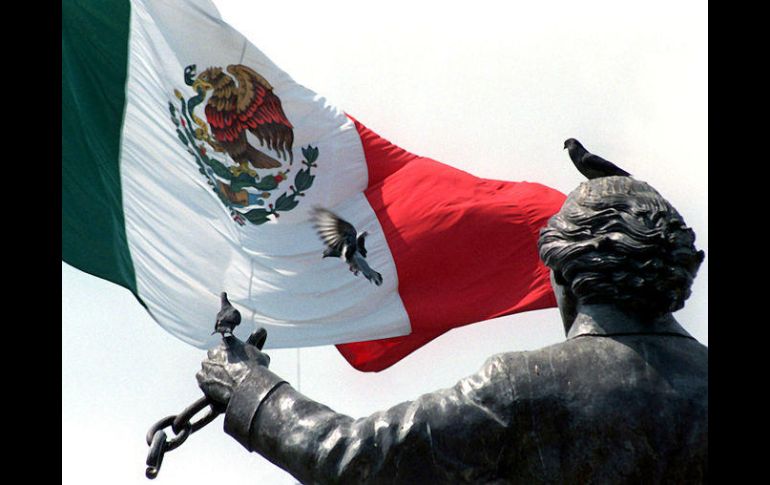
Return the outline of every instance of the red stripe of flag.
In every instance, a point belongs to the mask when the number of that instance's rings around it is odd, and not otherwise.
[[[566,195],[538,183],[499,181],[479,178],[431,159],[410,153],[380,137],[351,117],[354,121],[362,142],[369,172],[369,184],[365,194],[377,216],[394,259],[399,279],[399,293],[411,322],[412,334],[400,337],[337,345],[338,351],[357,369],[363,371],[381,371],[452,328],[509,314],[556,306],[547,269],[538,258],[537,245],[539,231],[562,206]]]

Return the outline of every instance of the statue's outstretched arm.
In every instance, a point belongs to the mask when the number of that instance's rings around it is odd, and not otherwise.
[[[479,372],[458,382],[455,386],[428,394],[364,418],[354,420],[304,396],[264,366],[256,365],[232,389],[225,419],[225,430],[248,449],[259,453],[304,483],[475,483],[491,481],[502,466],[511,423],[510,404],[514,396],[500,359],[492,357]]]

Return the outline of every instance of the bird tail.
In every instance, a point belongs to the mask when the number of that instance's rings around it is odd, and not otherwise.
[[[383,280],[382,275],[378,272],[372,269],[368,264],[365,259],[358,254],[356,254],[354,258],[355,266],[362,272],[366,279],[374,283],[375,285],[380,286]]]
[[[281,163],[277,160],[261,152],[249,144],[247,147],[247,156],[251,164],[256,168],[262,169],[267,168],[276,168],[281,166]]]
[[[380,273],[370,269],[370,273],[365,272],[364,274],[367,278],[368,280],[373,282],[376,286],[380,286],[382,284],[383,278],[382,280],[382,275]]]

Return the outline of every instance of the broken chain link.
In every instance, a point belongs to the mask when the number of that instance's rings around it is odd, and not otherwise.
[[[150,447],[146,463],[147,465],[146,476],[149,480],[157,477],[165,453],[179,447],[188,437],[214,420],[222,411],[219,406],[210,401],[207,397],[203,397],[193,403],[179,414],[168,416],[160,420],[151,427],[147,433],[146,438],[147,443]],[[210,408],[208,413],[197,421],[191,422],[192,418],[207,406]],[[164,429],[170,427],[175,437],[169,440]]]
[[[147,443],[150,447],[147,459],[146,478],[151,479],[157,478],[163,458],[166,452],[176,449],[191,435],[214,420],[218,415],[223,413],[225,409],[223,405],[210,401],[207,397],[203,397],[193,403],[179,414],[168,416],[160,420],[151,427],[146,436]],[[260,351],[265,344],[267,333],[264,328],[259,328],[248,337],[246,344],[256,346]],[[190,423],[192,418],[207,406],[211,407],[207,414],[196,422]],[[167,435],[163,429],[170,427],[175,436],[172,440],[167,440]],[[223,336],[223,341],[227,342],[227,338],[238,340],[231,334],[228,338]]]

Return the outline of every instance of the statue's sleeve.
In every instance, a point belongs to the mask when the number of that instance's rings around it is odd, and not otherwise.
[[[225,417],[225,430],[248,449],[259,453],[304,483],[474,483],[491,481],[506,455],[513,394],[502,359],[492,356],[479,372],[460,381],[453,387],[437,391],[360,419],[352,419],[304,396],[267,369],[261,367],[252,380],[242,382],[234,392]]]

